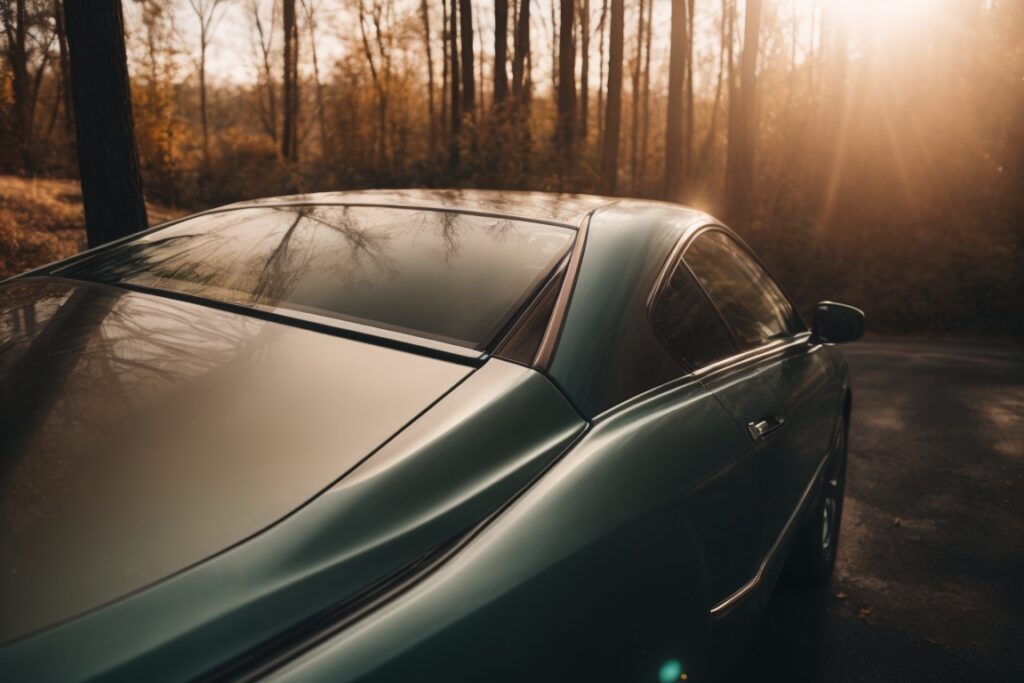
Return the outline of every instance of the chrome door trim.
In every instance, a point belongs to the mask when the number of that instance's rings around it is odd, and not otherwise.
[[[831,453],[827,453],[817,467],[798,504],[791,514],[784,527],[782,533],[778,536],[759,566],[754,576],[738,590],[713,606],[710,610],[711,616],[718,617],[722,615],[757,589],[763,581],[767,569],[779,552],[783,543],[789,536],[810,501],[816,485],[819,481]]]

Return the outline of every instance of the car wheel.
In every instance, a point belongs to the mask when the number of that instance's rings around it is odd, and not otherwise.
[[[839,442],[833,450],[833,456],[826,466],[816,503],[805,520],[791,550],[786,569],[787,577],[803,582],[823,584],[830,578],[835,563],[840,531],[843,506],[847,455],[847,425],[845,421],[838,437]]]

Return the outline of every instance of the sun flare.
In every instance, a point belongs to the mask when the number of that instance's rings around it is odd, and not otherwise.
[[[932,15],[940,3],[936,0],[825,0],[825,4],[844,20],[853,24],[870,25],[879,28],[909,28]]]

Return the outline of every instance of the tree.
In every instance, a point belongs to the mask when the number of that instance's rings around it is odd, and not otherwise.
[[[556,147],[563,161],[565,173],[570,175],[573,165],[573,138],[576,125],[575,52],[573,34],[575,19],[575,0],[561,0],[559,35],[557,103]]]
[[[508,12],[508,0],[494,0],[495,20],[494,68],[493,105],[496,110],[505,102],[508,96],[508,85],[506,64],[507,60]]]
[[[611,19],[609,43],[609,64],[604,136],[602,144],[601,173],[601,186],[603,193],[614,194],[616,190],[618,167],[619,138],[620,136],[624,41],[624,0],[611,0]]]
[[[451,103],[450,108],[451,122],[450,151],[449,164],[451,169],[455,170],[459,164],[459,138],[462,116],[461,110],[460,75],[460,65],[458,43],[458,17],[457,0],[450,0],[449,28],[447,44],[449,48],[451,85],[450,89]]]
[[[515,51],[512,72],[512,84],[513,96],[517,105],[524,106],[529,103],[529,77],[526,69],[530,55],[530,10],[531,0],[520,0],[518,19],[515,34]]]
[[[283,41],[283,103],[282,156],[287,160],[295,163],[298,159],[298,131],[299,95],[298,70],[299,47],[295,0],[283,0],[282,7]]]
[[[316,15],[319,5],[315,0],[301,0],[301,4],[305,17],[309,34],[309,40],[312,62],[321,148],[320,155],[321,160],[329,156],[330,143],[327,132],[322,83],[316,46],[317,45],[316,28],[317,24]],[[431,124],[433,124],[433,78],[428,39],[428,63],[430,67],[430,112]],[[426,30],[429,37],[429,23]]]
[[[590,20],[590,0],[581,0],[582,4],[580,9],[581,62],[579,136],[581,143],[586,144],[588,133],[589,78]]]
[[[430,136],[432,144],[436,138],[437,130],[437,125],[435,103],[435,89],[433,56],[429,6],[427,0],[421,0],[420,11],[423,27],[426,58],[427,76]]]
[[[78,156],[88,242],[91,247],[147,228],[147,219],[139,161],[135,141],[121,4],[120,0],[65,0],[65,17],[76,128]]]
[[[719,32],[719,53],[716,83],[711,109],[708,130],[698,152],[695,170],[702,178],[706,177],[712,149],[717,134],[718,122],[718,113],[720,105],[727,60],[731,63],[731,49],[733,18],[731,0],[722,0],[721,8],[722,14]]]
[[[756,100],[757,82],[756,77],[762,4],[761,0],[746,0],[744,21],[744,33],[739,81],[735,96],[730,101],[730,116],[732,124],[729,132],[725,186],[726,190],[726,208],[728,219],[736,226],[746,226],[750,216],[757,120],[756,113]]]
[[[475,88],[474,57],[472,5],[471,0],[459,0],[460,36],[461,40],[462,92],[462,114],[473,117],[475,110]]]
[[[249,0],[250,17],[260,61],[260,73],[257,79],[257,86],[262,88],[265,92],[265,97],[260,98],[259,104],[261,121],[266,132],[276,144],[278,138],[278,125],[276,88],[273,73],[272,58],[274,38],[274,26],[276,15],[272,4],[269,18],[264,18],[261,12],[261,5],[260,0]]]
[[[26,0],[15,0],[13,5],[6,3],[0,13],[6,38],[6,56],[11,75],[11,93],[13,100],[13,131],[21,158],[22,167],[28,170],[32,168],[30,109],[30,78],[28,70],[28,52],[26,43],[28,32],[28,18],[26,10]]]
[[[651,0],[647,13],[646,28],[644,35],[644,61],[642,87],[643,91],[642,100],[642,121],[639,175],[643,179],[646,174],[646,165],[648,157],[648,149],[650,122],[650,69],[653,20],[653,0]]]
[[[636,51],[631,72],[631,98],[632,104],[630,134],[630,150],[631,154],[630,173],[632,181],[632,191],[635,195],[638,191],[639,179],[639,135],[641,127],[640,122],[641,116],[640,112],[642,88],[642,73],[645,24],[645,0],[639,0],[637,11],[637,30]]]
[[[385,29],[383,25],[384,8],[381,2],[375,1],[368,17],[363,0],[359,0],[358,4],[360,33],[365,57],[371,73],[371,77],[377,94],[377,117],[378,123],[376,135],[377,164],[382,170],[389,164],[388,141],[388,111],[391,95],[391,57],[386,45]],[[370,43],[368,24],[373,26],[374,33],[374,48]]]
[[[604,119],[604,113],[605,63],[605,48],[606,42],[605,37],[607,28],[608,0],[602,0],[602,7],[598,26],[599,48],[599,72],[597,100],[597,137],[599,146],[603,141]]]
[[[685,155],[684,144],[685,123],[684,114],[684,90],[686,86],[688,27],[688,7],[687,0],[673,0],[670,35],[669,83],[666,122],[665,163],[663,197],[669,200],[679,200],[683,192],[688,160]]]
[[[67,53],[67,40],[64,25],[64,19],[63,0],[54,0],[53,8],[54,22],[54,28],[58,43],[60,83],[60,98],[63,114],[63,126],[69,137],[73,135],[73,128],[74,124],[72,110],[70,76],[70,70]]]
[[[206,60],[207,50],[216,25],[215,17],[217,8],[222,0],[189,0],[190,5],[199,23],[199,36],[200,48],[197,62],[199,79],[200,111],[204,173],[208,177],[210,173],[210,158],[206,76]]]

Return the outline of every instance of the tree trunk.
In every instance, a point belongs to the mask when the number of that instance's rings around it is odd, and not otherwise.
[[[459,0],[459,9],[462,68],[462,114],[473,117],[475,109],[475,87],[474,58],[472,6],[471,0]]]
[[[450,112],[451,117],[450,158],[450,167],[453,171],[459,166],[459,137],[462,117],[461,108],[460,73],[458,42],[458,19],[457,0],[451,0],[449,16],[449,26],[448,41],[450,57],[450,93],[451,97]]]
[[[688,30],[688,11],[687,0],[672,0],[672,9],[670,39],[670,55],[667,111],[666,120],[665,166],[663,196],[666,200],[675,201],[680,199],[685,181],[684,154],[685,121],[683,108],[685,104],[684,91],[686,84],[686,65]]]
[[[273,73],[270,56],[273,42],[273,13],[269,28],[265,29],[259,10],[259,4],[257,0],[252,0],[251,8],[253,24],[256,30],[262,61],[262,70],[266,93],[266,104],[264,105],[261,98],[261,118],[265,130],[276,145],[278,141],[277,122],[277,100],[275,92]]]
[[[442,51],[441,58],[442,66],[441,83],[439,129],[446,125],[448,118],[448,102],[449,74],[448,43],[449,45],[448,26],[448,8],[446,0],[441,0],[442,14],[441,36],[442,40]]]
[[[519,12],[515,36],[515,51],[512,72],[512,81],[513,97],[518,105],[525,107],[529,102],[528,79],[526,72],[527,61],[530,53],[530,8],[531,0],[520,0]]]
[[[566,174],[570,174],[573,166],[573,139],[576,123],[575,56],[575,47],[573,39],[575,0],[561,0],[559,36],[556,144]]]
[[[200,109],[202,144],[203,160],[203,173],[208,177],[210,173],[210,157],[208,123],[207,104],[207,93],[205,76],[206,54],[206,45],[205,28],[202,32],[199,65],[199,81]]]
[[[298,137],[297,133],[298,103],[298,30],[295,8],[295,0],[283,0],[282,5],[283,33],[283,110],[282,155],[286,160],[294,162],[298,160]]]
[[[735,109],[734,124],[731,129],[728,144],[726,179],[727,214],[731,223],[737,227],[746,227],[750,217],[751,197],[753,186],[753,170],[756,134],[756,70],[759,46],[759,35],[762,4],[760,0],[747,0],[744,21],[744,39],[741,57],[740,80],[736,98],[730,102],[730,110]]]
[[[609,66],[604,136],[602,145],[601,182],[602,191],[608,194],[614,194],[616,190],[618,166],[618,158],[621,115],[622,78],[623,74],[624,0],[611,0],[611,17],[609,53]]]
[[[479,89],[478,97],[475,97],[475,116],[483,114],[484,103],[486,100],[486,86],[487,82],[485,78],[484,73],[486,58],[483,47],[483,38],[484,34],[480,21],[480,15],[478,14],[475,21],[476,36],[478,36],[481,43],[481,48],[480,57],[477,63],[477,82]]]
[[[586,145],[588,133],[589,83],[590,9],[590,0],[582,0],[580,11],[581,63],[580,104],[579,131],[579,139],[582,145]]]
[[[432,146],[436,140],[437,128],[435,102],[435,90],[433,56],[429,14],[429,8],[427,0],[421,0],[421,17],[423,22],[427,72],[430,142]]]
[[[493,105],[496,110],[505,102],[508,96],[508,85],[506,64],[507,58],[508,12],[508,0],[495,0],[494,4],[495,14],[494,74],[493,99]]]
[[[558,86],[558,27],[556,13],[557,3],[553,0],[549,5],[550,15],[550,37],[549,52],[551,60],[550,64],[551,92],[553,98],[557,100]]]
[[[599,42],[599,75],[597,101],[597,137],[599,146],[603,144],[603,140],[605,105],[604,101],[605,87],[605,46],[606,42],[605,37],[607,26],[607,20],[608,0],[602,0],[602,8],[598,26]]]
[[[28,70],[26,0],[15,0],[13,8],[9,5],[3,8],[2,12],[6,41],[6,55],[11,74],[11,87],[13,122],[13,131],[21,160],[22,168],[28,171],[32,170],[33,162],[30,144],[30,78]]]
[[[642,178],[646,176],[650,124],[650,69],[653,17],[653,0],[651,0],[647,13],[646,30],[644,35],[645,49],[642,86],[643,90],[642,99],[642,122],[639,176]]]
[[[636,51],[631,72],[631,115],[630,138],[630,160],[631,192],[636,195],[639,185],[639,158],[640,106],[642,53],[644,42],[644,10],[645,4],[644,0],[639,0],[637,14],[637,34]]]
[[[727,40],[731,40],[732,32],[729,11],[729,0],[722,0],[722,18],[720,30],[719,66],[717,74],[715,92],[710,114],[710,121],[707,134],[698,154],[696,171],[702,179],[706,178],[710,161],[711,152],[717,132],[718,112],[720,106],[726,63],[727,59],[731,59],[731,52],[727,47]]]
[[[78,156],[88,242],[91,247],[147,228],[147,220],[139,162],[134,135],[121,4],[120,0],[66,0],[65,19],[69,50],[70,71],[77,135]]]
[[[60,93],[63,112],[63,126],[69,138],[74,134],[74,125],[71,92],[70,75],[66,32],[64,24],[63,0],[54,0],[54,13],[55,29],[58,41],[60,84]]]
[[[685,102],[684,107],[685,115],[682,167],[683,171],[683,183],[681,188],[681,195],[684,200],[688,200],[693,182],[692,171],[693,157],[694,117],[695,112],[694,99],[694,48],[695,0],[687,0],[687,30],[685,66]]]
[[[330,148],[327,132],[323,93],[323,85],[321,80],[316,45],[317,41],[315,33],[316,23],[316,8],[310,0],[301,0],[308,28],[314,80],[321,148],[320,153],[321,161],[331,156],[329,152]],[[431,124],[433,124],[433,93],[432,66],[430,72],[430,110]],[[429,52],[429,39],[428,42],[428,64],[431,63]]]

